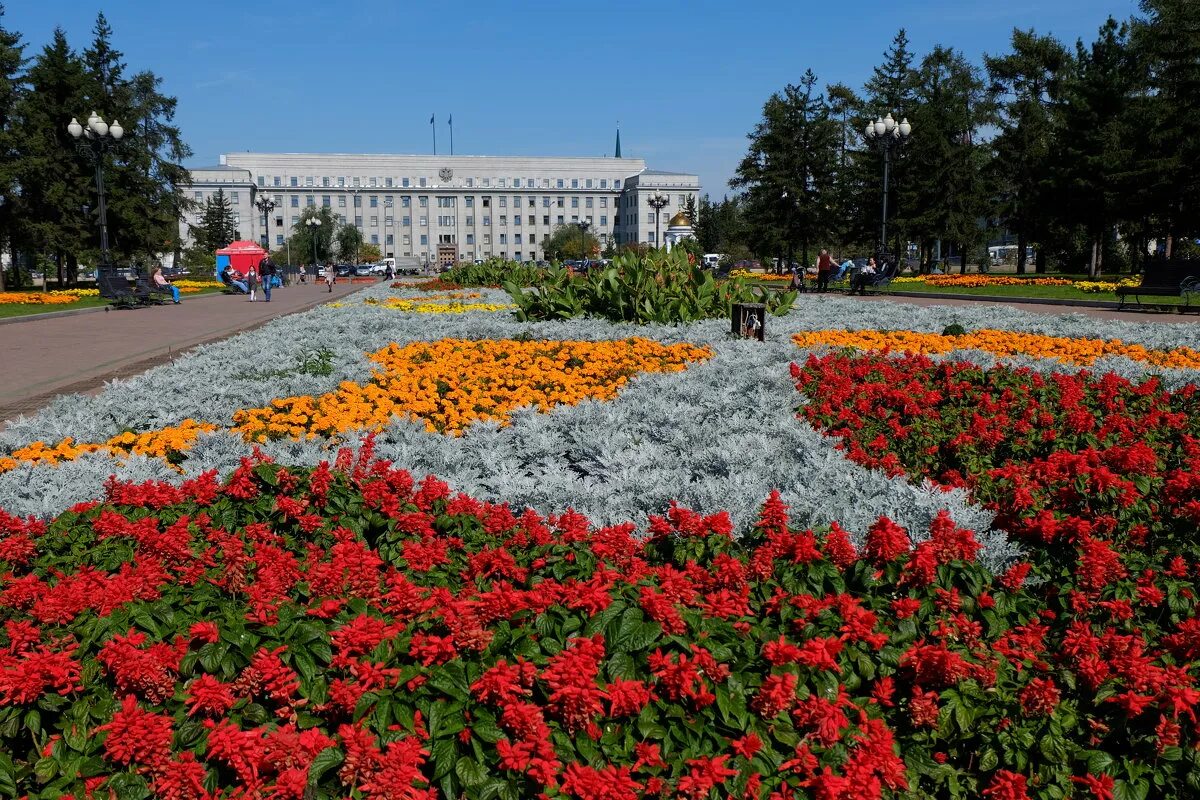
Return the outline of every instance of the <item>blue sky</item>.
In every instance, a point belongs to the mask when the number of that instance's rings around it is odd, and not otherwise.
[[[707,193],[722,196],[767,96],[812,67],[823,84],[842,82],[860,88],[899,27],[905,27],[918,54],[938,43],[956,47],[973,60],[1004,51],[1014,25],[1051,33],[1068,42],[1091,38],[1109,13],[1123,20],[1136,11],[1136,0],[886,0],[742,2],[625,2],[406,2],[399,0],[240,2],[218,0],[6,0],[5,27],[22,32],[34,53],[60,25],[78,50],[87,45],[96,13],[103,9],[131,69],[152,69],[179,100],[178,120],[195,154],[192,165],[215,163],[220,153],[243,150],[276,151],[431,153],[430,114],[438,115],[438,153],[448,153],[447,116],[454,114],[455,154],[611,156],[616,122],[620,120],[624,155],[644,157],[651,167],[697,172]]]

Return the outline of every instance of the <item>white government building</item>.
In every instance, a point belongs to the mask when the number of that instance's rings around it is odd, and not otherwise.
[[[646,169],[644,160],[633,158],[501,157],[479,156],[251,153],[223,154],[217,167],[191,168],[190,196],[200,205],[220,189],[230,199],[241,237],[277,248],[285,243],[307,207],[329,207],[340,221],[358,226],[365,242],[377,244],[384,256],[411,257],[423,262],[480,259],[496,256],[524,261],[544,258],[542,245],[558,226],[588,221],[602,246],[638,242],[657,246],[656,237],[667,240],[669,223],[692,197],[699,201],[698,175]],[[276,204],[266,221],[254,203],[264,193]],[[646,202],[656,192],[669,196],[668,204],[658,212]],[[188,226],[198,220],[199,207],[180,224],[184,241],[190,241]],[[308,261],[305,254],[292,254],[294,263]]]

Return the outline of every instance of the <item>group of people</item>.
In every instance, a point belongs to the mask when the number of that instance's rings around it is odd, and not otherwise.
[[[849,276],[851,281],[850,294],[859,293],[865,296],[867,287],[873,284],[881,273],[874,257],[869,258],[863,267],[857,267],[853,259],[847,257],[839,264],[826,249],[821,249],[816,266],[816,282],[815,291],[822,292],[828,291],[831,283],[840,281]],[[798,267],[793,267],[790,288],[797,290],[805,290],[804,275]]]
[[[224,283],[237,289],[242,293],[249,295],[249,302],[258,302],[258,291],[261,285],[264,302],[271,302],[271,291],[275,286],[281,271],[268,255],[262,259],[257,265],[251,264],[244,275],[228,265],[221,274],[221,278]]]

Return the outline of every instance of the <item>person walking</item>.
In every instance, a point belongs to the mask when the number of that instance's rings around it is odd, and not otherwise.
[[[327,263],[325,267],[325,282],[330,294],[336,281],[336,274],[334,265],[331,263]]]
[[[249,302],[256,302],[256,296],[259,277],[257,269],[254,265],[250,265],[246,277],[246,283],[248,288],[249,298]]]
[[[817,265],[817,292],[828,292],[830,276],[833,266],[833,261],[827,249],[822,249],[819,255]]]
[[[278,271],[276,266],[268,254],[260,263],[259,270],[263,285],[263,291],[265,302],[270,302],[272,286],[273,282]]]
[[[174,304],[180,304],[180,294],[179,289],[166,279],[163,274],[161,264],[155,267],[152,276],[153,281],[159,292],[169,290],[173,297]]]
[[[306,269],[305,265],[301,264],[298,268],[298,272],[299,282],[302,285],[306,283]]]

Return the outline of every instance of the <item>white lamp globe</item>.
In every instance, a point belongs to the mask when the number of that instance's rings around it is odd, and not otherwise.
[[[67,127],[68,131],[72,137],[78,139],[82,134],[83,128],[77,120],[76,118],[72,118],[68,126]]]
[[[877,119],[874,124],[874,128],[876,135],[881,136],[885,135],[887,133],[888,129],[883,119]]]
[[[117,120],[115,120],[109,127],[109,132],[114,140],[120,140],[123,136],[124,130]]]
[[[896,123],[891,113],[888,113],[884,119],[884,123],[887,132],[891,132],[896,125]]]

